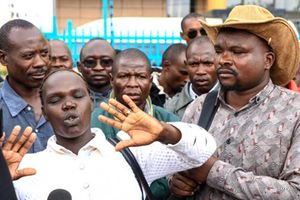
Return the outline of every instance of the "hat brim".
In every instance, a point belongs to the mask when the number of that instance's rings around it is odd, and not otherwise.
[[[227,21],[223,24],[211,26],[201,20],[200,22],[207,33],[209,38],[215,43],[220,29],[223,28],[232,28],[244,30],[254,34],[268,42],[272,48],[274,52],[275,56],[275,61],[273,65],[270,70],[270,75],[272,80],[275,84],[284,86],[292,79],[293,79],[298,69],[299,63],[299,45],[297,37],[294,31],[287,21],[280,17],[276,17],[270,20],[251,22],[250,20],[249,22],[245,21],[243,22],[231,20],[232,21]]]

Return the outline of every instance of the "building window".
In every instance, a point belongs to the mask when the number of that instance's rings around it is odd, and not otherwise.
[[[183,17],[189,13],[190,13],[190,0],[167,0],[167,16],[170,17]]]

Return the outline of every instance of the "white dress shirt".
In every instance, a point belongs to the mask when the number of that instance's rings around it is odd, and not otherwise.
[[[47,148],[41,152],[33,154],[27,154],[23,159],[19,168],[30,167],[34,167],[37,171],[36,175],[32,176],[24,177],[14,182],[18,199],[23,200],[46,200],[50,192],[56,189],[64,189],[70,192],[72,196],[72,200],[118,200],[122,199],[129,200],[141,200],[141,191],[130,167],[120,153],[115,151],[113,146],[106,140],[104,135],[100,129],[91,129],[95,136],[89,143],[82,147],[77,155],[57,144],[55,136],[49,139]],[[148,183],[159,178],[173,173],[202,165],[214,152],[216,148],[216,143],[212,136],[199,126],[180,122],[171,123],[182,132],[182,138],[176,145],[166,145],[156,142],[146,146],[138,147],[132,147],[131,149],[142,169]],[[124,132],[120,132],[119,136],[123,139],[127,136]]]

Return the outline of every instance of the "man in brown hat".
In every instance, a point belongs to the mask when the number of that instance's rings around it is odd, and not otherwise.
[[[226,199],[300,199],[300,95],[281,86],[289,82],[295,75],[299,61],[299,49],[296,35],[286,20],[274,16],[267,10],[261,7],[253,5],[237,6],[232,10],[224,24],[216,26],[209,26],[203,22],[203,27],[214,42],[218,60],[217,75],[221,85],[216,102],[220,102],[211,125],[209,131],[215,138],[217,142],[217,152],[201,167],[174,175],[170,182],[173,193],[179,196],[192,196],[196,199]],[[198,123],[204,100],[206,95],[200,95],[187,109],[182,121],[193,123]]]

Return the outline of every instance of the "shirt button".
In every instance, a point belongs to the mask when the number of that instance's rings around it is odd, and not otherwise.
[[[83,186],[84,190],[85,189],[89,188],[89,183],[84,183]]]
[[[237,117],[238,115],[237,111],[235,114],[234,112],[234,116]]]
[[[36,132],[34,133],[38,133],[38,129],[33,130]]]
[[[230,138],[226,140],[226,144],[230,144],[231,143],[231,139]]]
[[[27,108],[28,111],[31,111],[31,107],[29,105]]]

